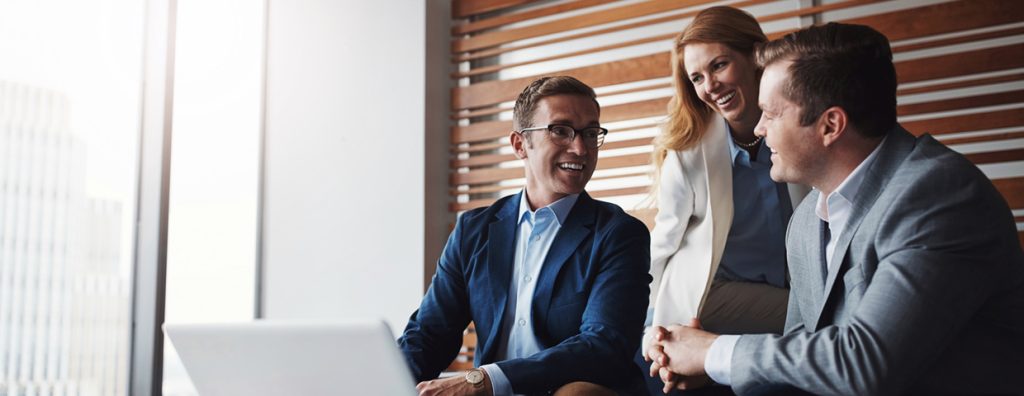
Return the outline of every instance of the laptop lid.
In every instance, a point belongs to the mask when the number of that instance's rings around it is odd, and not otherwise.
[[[197,391],[203,396],[236,395],[268,396],[273,395],[328,395],[351,394],[416,395],[415,385],[407,365],[387,325],[381,321],[340,322],[256,321],[245,323],[223,324],[167,324],[163,325]]]

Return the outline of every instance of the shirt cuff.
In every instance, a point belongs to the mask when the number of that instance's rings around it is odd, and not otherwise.
[[[740,335],[720,335],[712,344],[709,349],[705,358],[704,366],[705,370],[709,377],[717,383],[724,385],[731,385],[731,372],[733,351]]]
[[[493,363],[481,366],[480,368],[486,372],[490,380],[494,396],[512,396],[512,389],[508,379],[498,365]]]
[[[650,346],[653,339],[653,326],[649,326],[644,329],[644,332],[642,337],[641,348],[641,356],[647,359],[647,351]]]

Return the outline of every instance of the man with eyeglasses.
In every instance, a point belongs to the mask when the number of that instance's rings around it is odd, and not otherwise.
[[[631,358],[639,346],[648,302],[649,233],[644,225],[615,205],[592,199],[584,190],[597,165],[599,148],[608,132],[599,125],[600,108],[592,88],[573,78],[561,76],[537,79],[519,95],[513,111],[514,128],[509,137],[514,154],[523,161],[526,186],[521,193],[500,199],[491,206],[462,213],[438,263],[436,273],[419,309],[413,313],[399,343],[415,375],[421,395],[446,395],[575,394],[606,395],[643,393],[643,380]],[[465,375],[436,379],[460,351],[463,330],[471,320],[475,323],[478,341],[473,370]]]

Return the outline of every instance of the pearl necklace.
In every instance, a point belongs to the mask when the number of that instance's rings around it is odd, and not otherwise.
[[[746,148],[751,148],[755,146],[759,143],[760,143],[763,138],[762,136],[757,136],[755,140],[753,142],[749,143],[745,143],[738,141],[735,137],[731,137],[735,143],[741,147]]]

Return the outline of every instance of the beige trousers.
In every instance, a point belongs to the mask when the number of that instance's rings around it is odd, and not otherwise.
[[[718,279],[712,282],[700,319],[703,329],[719,334],[733,334],[782,333],[785,323],[789,290],[761,283],[738,282]]]

